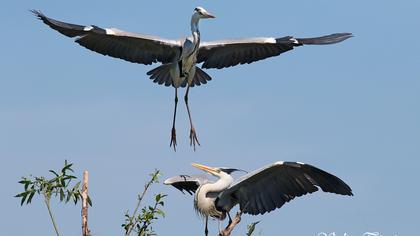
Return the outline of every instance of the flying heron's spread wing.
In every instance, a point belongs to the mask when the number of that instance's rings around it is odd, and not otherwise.
[[[209,182],[211,182],[211,180],[205,175],[178,175],[165,180],[164,184],[173,186],[179,190],[184,193],[184,190],[190,194],[192,195],[197,190],[199,186]]]
[[[131,62],[144,64],[148,65],[157,62],[167,63],[172,62],[174,58],[180,54],[181,50],[181,44],[179,41],[163,39],[154,36],[150,36],[131,33],[112,28],[113,29],[103,29],[93,25],[91,26],[85,26],[67,23],[55,20],[47,17],[39,11],[31,11],[41,20],[51,28],[69,37],[78,37],[75,42],[86,48],[101,54],[122,59]]]
[[[277,56],[292,49],[297,46],[301,46],[307,44],[317,45],[332,44],[340,42],[353,36],[349,33],[337,33],[335,34],[313,38],[295,38],[290,36],[279,38],[256,38],[235,40],[231,40],[208,42],[203,42],[200,46],[197,60],[197,64],[203,62],[202,68],[215,68],[219,69],[247,63],[247,64],[270,57]]]
[[[307,164],[292,162],[277,162],[252,172],[240,178],[230,187],[219,195],[217,203],[217,207],[223,209],[229,209],[238,203],[242,212],[254,215],[261,214],[272,211],[276,208],[280,208],[283,204],[297,197],[317,191],[319,186],[324,191],[344,195],[353,195],[350,187],[339,178],[313,166]],[[231,206],[222,206],[223,202],[229,202]]]

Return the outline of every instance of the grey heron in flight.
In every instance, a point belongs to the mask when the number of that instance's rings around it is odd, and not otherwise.
[[[206,172],[218,178],[218,181],[213,181],[205,175],[183,175],[175,176],[165,180],[164,184],[173,186],[184,193],[185,191],[192,195],[194,192],[194,207],[197,212],[205,218],[205,234],[208,234],[207,222],[209,217],[221,220],[225,219],[226,215],[231,219],[229,212],[234,206],[238,204],[241,212],[253,215],[263,214],[272,211],[295,198],[310,193],[316,192],[320,188],[325,192],[351,196],[353,195],[351,188],[344,182],[337,177],[311,165],[298,162],[287,162],[279,161],[246,174],[235,181],[231,175],[231,173],[239,170],[230,168],[216,168],[194,163],[192,165],[197,168]]]
[[[51,28],[69,37],[77,37],[75,42],[88,49],[104,55],[122,59],[130,62],[148,65],[155,63],[163,64],[147,72],[153,82],[167,86],[175,87],[175,101],[170,144],[176,152],[177,141],[176,137],[175,122],[178,99],[178,88],[187,87],[184,98],[188,112],[190,127],[190,144],[195,150],[196,144],[200,145],[192,120],[188,102],[189,88],[205,84],[212,78],[201,69],[217,68],[218,69],[234,66],[241,64],[247,64],[270,57],[277,56],[296,47],[304,45],[321,45],[338,43],[353,36],[349,33],[339,33],[313,38],[297,38],[289,36],[277,38],[267,37],[217,41],[200,43],[199,19],[216,18],[202,7],[196,7],[191,18],[191,26],[192,36],[179,40],[169,40],[154,36],[132,33],[113,28],[103,28],[93,25],[85,26],[62,22],[48,17],[39,11],[32,11],[36,16]],[[195,65],[203,63],[200,68]]]

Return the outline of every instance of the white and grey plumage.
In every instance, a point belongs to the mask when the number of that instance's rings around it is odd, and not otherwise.
[[[338,43],[353,36],[349,33],[338,33],[316,38],[295,38],[290,36],[278,38],[254,38],[235,40],[228,40],[200,43],[200,33],[198,25],[200,19],[213,18],[215,17],[202,7],[196,7],[191,18],[191,27],[192,35],[182,40],[170,40],[152,36],[132,33],[113,28],[101,28],[95,25],[85,26],[67,23],[55,20],[46,16],[39,11],[32,11],[35,15],[51,28],[69,37],[77,37],[76,42],[86,48],[101,54],[122,59],[130,62],[148,65],[155,63],[163,63],[147,73],[153,82],[167,86],[175,87],[175,104],[170,146],[176,150],[177,141],[176,140],[175,121],[178,98],[177,90],[181,87],[187,87],[184,98],[187,108],[190,124],[190,144],[195,148],[196,144],[200,145],[194,128],[188,103],[189,88],[207,83],[212,78],[196,65],[203,62],[201,67],[206,69],[213,68],[219,69],[240,64],[247,64],[267,58],[279,55],[298,46],[314,44],[318,45]]]
[[[223,220],[227,213],[230,219],[229,212],[234,206],[238,204],[241,212],[253,215],[263,214],[272,211],[295,198],[306,194],[315,192],[320,188],[325,192],[353,196],[351,188],[339,178],[311,165],[297,162],[285,162],[279,161],[251,172],[241,177],[235,181],[230,174],[239,169],[219,168],[215,168],[193,163],[193,166],[205,171],[218,178],[218,181],[213,181],[205,176],[199,175],[182,175],[173,177],[165,180],[164,184],[171,185],[182,191],[186,191],[191,194],[195,191],[194,198],[194,208],[202,215],[206,218],[206,224],[205,231],[207,236],[207,225],[208,217],[211,217]]]

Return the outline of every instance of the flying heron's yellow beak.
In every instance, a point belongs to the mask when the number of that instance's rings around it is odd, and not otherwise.
[[[192,163],[192,166],[204,171],[205,171],[212,174],[217,174],[218,172],[216,168],[214,168],[203,165],[195,163]]]
[[[209,18],[217,18],[212,14],[207,12],[206,17]]]

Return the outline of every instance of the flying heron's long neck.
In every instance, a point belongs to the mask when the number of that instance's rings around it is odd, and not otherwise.
[[[193,16],[191,19],[191,29],[193,38],[196,45],[199,44],[200,40],[200,33],[198,24],[199,22],[199,18],[194,15]]]

